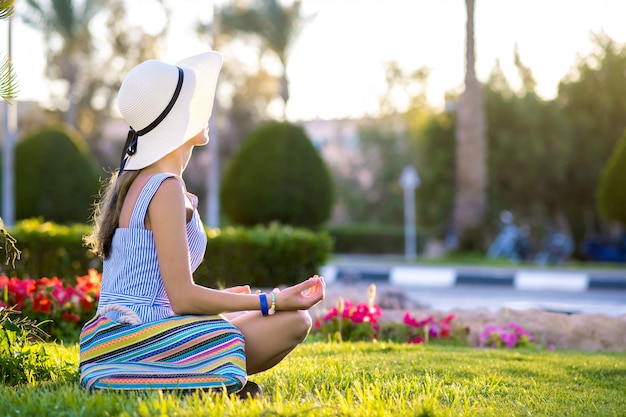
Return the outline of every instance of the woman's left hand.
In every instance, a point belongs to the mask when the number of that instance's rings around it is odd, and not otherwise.
[[[307,310],[315,305],[325,298],[326,285],[323,277],[315,275],[304,282],[285,288],[278,292],[274,290],[276,294],[276,308],[278,311],[283,310]]]

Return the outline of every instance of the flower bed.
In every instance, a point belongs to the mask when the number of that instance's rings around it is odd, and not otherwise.
[[[381,307],[375,304],[372,300],[355,304],[348,300],[340,299],[337,305],[328,310],[323,317],[318,317],[314,324],[313,335],[318,334],[327,339],[339,341],[386,341],[415,344],[425,343],[436,340],[452,340],[459,341],[463,339],[464,329],[453,330],[452,321],[455,315],[450,315],[438,321],[431,315],[421,320],[414,317],[407,311],[404,316],[402,322],[395,322],[381,321],[383,314]]]
[[[335,305],[322,312],[318,311],[312,334],[314,340],[345,341],[385,341],[414,344],[441,343],[490,348],[509,348],[534,346],[535,339],[532,333],[516,323],[511,323],[501,326],[486,325],[480,336],[481,343],[477,345],[469,341],[470,328],[458,321],[455,312],[444,315],[422,312],[421,316],[406,310],[400,319],[397,314],[390,314],[394,318],[383,317],[383,309],[375,303],[376,293],[376,286],[372,284],[368,288],[367,301],[355,304],[351,301],[340,296]]]
[[[417,344],[442,343],[491,348],[508,348],[534,346],[538,343],[550,347],[556,343],[545,343],[545,334],[538,342],[530,330],[521,326],[514,320],[508,322],[494,321],[481,323],[481,328],[468,324],[464,317],[459,319],[459,312],[444,314],[422,311],[412,312],[407,309],[403,311],[384,311],[376,302],[376,285],[370,285],[367,290],[367,301],[354,303],[350,299],[339,296],[335,304],[324,310],[319,306],[313,311],[317,316],[311,336],[312,340],[351,341],[385,341]],[[86,275],[77,278],[73,287],[57,277],[21,280],[0,275],[0,307],[15,307],[24,316],[41,323],[40,327],[57,340],[76,341],[83,324],[95,315],[100,293],[101,274],[92,268]]]
[[[10,278],[0,274],[0,292],[3,296],[0,300],[0,307],[13,307],[24,316],[41,323],[39,327],[54,339],[59,340],[77,340],[80,330],[86,321],[92,318],[95,314],[100,293],[101,275],[95,269],[91,269],[85,276],[78,277],[74,286],[67,284],[57,277],[49,278],[45,277],[38,279],[26,279]]]

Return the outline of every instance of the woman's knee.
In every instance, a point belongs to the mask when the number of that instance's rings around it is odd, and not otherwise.
[[[298,343],[302,342],[307,336],[312,326],[312,319],[308,311],[304,310],[300,310],[291,312],[291,328],[293,329],[294,337]]]

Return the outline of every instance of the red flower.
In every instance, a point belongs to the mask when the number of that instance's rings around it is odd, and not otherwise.
[[[43,294],[38,294],[33,300],[33,309],[35,312],[39,311],[45,313],[50,313],[52,304],[52,301],[47,297]]]
[[[93,300],[90,297],[86,296],[85,297],[81,297],[80,302],[80,306],[81,308],[86,310],[90,310],[94,308]]]
[[[43,277],[38,280],[35,285],[38,289],[41,287],[45,288],[48,287],[62,287],[63,283],[59,278],[55,277],[51,279],[46,277]]]
[[[78,314],[72,313],[67,313],[67,312],[62,315],[63,320],[70,322],[77,323],[80,321],[80,317]]]
[[[420,344],[424,342],[424,339],[422,337],[418,336],[408,341],[408,344]]]
[[[83,276],[77,278],[77,283],[75,287],[76,291],[87,293],[92,293],[96,295],[99,295],[101,287],[101,282],[102,278],[98,271],[94,269],[89,269],[88,275]]]

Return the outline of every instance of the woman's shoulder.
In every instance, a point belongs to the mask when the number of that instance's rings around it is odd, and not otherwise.
[[[147,190],[154,190],[151,192],[158,192],[164,184],[178,184],[184,190],[186,189],[184,181],[180,176],[170,173],[162,172],[164,173],[140,173],[135,180],[132,186],[140,194],[143,190],[144,194]]]

